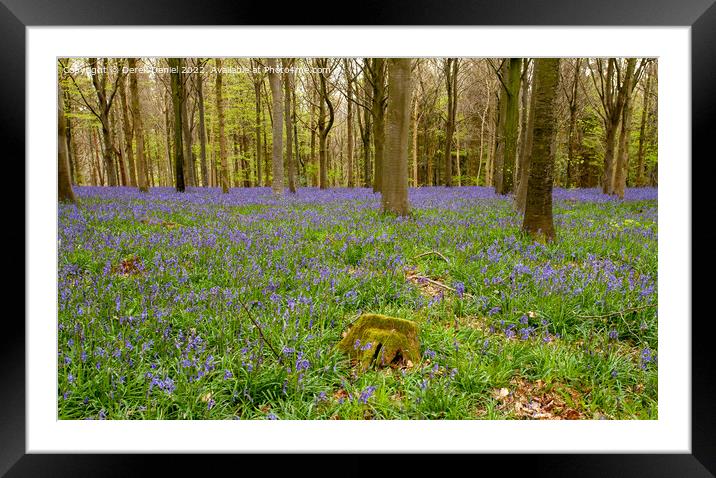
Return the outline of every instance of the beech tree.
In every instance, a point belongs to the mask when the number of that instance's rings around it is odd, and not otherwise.
[[[540,240],[551,241],[556,237],[553,224],[552,207],[553,174],[555,153],[556,115],[556,105],[559,80],[560,58],[537,58],[535,62],[534,83],[534,125],[530,159],[530,166],[523,226],[524,231]]]
[[[71,182],[70,175],[70,168],[67,150],[66,121],[65,117],[63,93],[60,82],[58,82],[58,99],[57,103],[58,131],[58,201],[75,203],[76,201]]]
[[[147,170],[144,151],[145,150],[144,135],[144,129],[139,96],[137,74],[135,69],[137,66],[137,62],[135,58],[128,59],[128,65],[130,69],[129,83],[132,109],[133,124],[134,134],[136,138],[137,146],[137,153],[136,157],[137,167],[137,185],[141,192],[148,192],[148,181]]]
[[[216,104],[218,120],[218,133],[220,170],[222,193],[229,193],[229,184],[228,161],[226,148],[225,123],[222,84],[222,67],[223,63],[221,58],[216,58],[215,63],[217,72],[215,85],[216,93]]]
[[[283,95],[280,76],[278,72],[279,65],[275,58],[267,58],[267,64],[269,69],[268,74],[272,98],[272,123],[273,127],[272,152],[272,167],[273,171],[272,186],[272,190],[275,195],[282,195],[284,187],[283,148]]]
[[[403,216],[409,214],[408,187],[408,157],[411,99],[412,89],[411,80],[412,60],[404,58],[392,58],[387,60],[389,81],[388,103],[386,117],[386,154],[383,161],[382,206],[384,212],[388,212]]]
[[[183,131],[182,118],[182,103],[184,99],[182,75],[181,71],[183,63],[181,59],[177,58],[171,58],[167,60],[172,71],[170,73],[172,102],[174,114],[174,143],[176,192],[185,192],[184,163]]]

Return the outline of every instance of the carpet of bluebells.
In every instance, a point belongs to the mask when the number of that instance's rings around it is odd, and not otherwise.
[[[623,202],[594,190],[555,190],[554,216],[558,240],[545,246],[520,233],[521,220],[509,198],[494,196],[492,189],[478,187],[410,189],[411,215],[405,219],[380,214],[380,197],[367,189],[302,190],[276,199],[268,188],[220,190],[196,188],[180,194],[169,188],[155,188],[145,195],[132,188],[77,187],[78,205],[58,205],[58,412],[61,419],[657,419],[657,189],[629,189]],[[335,348],[347,326],[362,312],[381,313],[419,322],[422,359],[420,363],[361,371]]]

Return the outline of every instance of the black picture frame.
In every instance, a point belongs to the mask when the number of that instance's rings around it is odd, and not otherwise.
[[[40,0],[0,0],[0,112],[0,131],[4,151],[13,150],[15,157],[25,157],[25,30],[26,26],[98,25],[332,25],[338,21],[358,25],[454,25],[691,26],[692,122],[692,155],[712,164],[711,139],[716,110],[716,5],[713,0],[569,0],[502,2],[495,0],[413,0],[408,3],[365,0],[347,16],[339,13],[338,3],[319,0],[310,3],[298,2],[289,7],[272,8],[267,2],[224,1],[200,2],[189,0],[70,0],[49,2]],[[487,472],[494,464],[505,471],[556,476],[713,476],[716,471],[716,434],[714,406],[715,389],[712,368],[713,313],[699,314],[684,307],[685,324],[691,319],[692,341],[692,389],[691,454],[563,454],[505,456],[501,455],[483,455],[470,459],[474,471]],[[1,334],[0,361],[0,474],[10,476],[128,476],[140,472],[162,473],[168,460],[188,471],[195,467],[206,470],[206,460],[177,455],[160,460],[148,455],[25,454],[25,326],[16,316],[7,315]],[[704,174],[700,163],[698,176],[692,174],[692,207],[708,206],[710,199],[707,184],[696,185],[715,176]],[[304,460],[295,456],[287,460],[260,459],[273,471],[299,468]],[[702,303],[709,297],[710,281],[699,281],[695,274],[692,283],[692,297]],[[700,216],[692,211],[692,238],[715,239],[712,232],[695,220]],[[358,471],[378,465],[355,456],[342,462],[342,468]],[[10,252],[4,262],[13,275],[25,269],[18,264],[19,254]],[[706,248],[698,263],[706,271],[713,262],[713,253]],[[238,464],[243,458],[224,454],[220,461]],[[425,466],[425,460],[410,459],[413,465]],[[429,462],[445,464],[445,460],[435,457]],[[212,459],[210,467],[218,472],[217,461]],[[23,166],[15,177],[25,178]],[[326,466],[326,473],[342,473]],[[402,468],[407,464],[401,459],[397,464]]]

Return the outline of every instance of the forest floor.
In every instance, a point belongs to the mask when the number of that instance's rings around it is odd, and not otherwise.
[[[657,419],[657,189],[629,189],[623,202],[593,190],[555,190],[554,214],[558,241],[548,245],[535,243],[520,233],[521,220],[509,200],[495,196],[491,189],[474,187],[410,189],[411,217],[401,219],[380,214],[380,198],[367,189],[301,190],[277,200],[268,189],[233,189],[226,196],[214,189],[192,189],[181,195],[168,188],[155,188],[143,195],[134,189],[77,187],[78,205],[60,205],[58,221],[58,409],[62,419]],[[379,313],[417,321],[422,359],[417,363],[362,371],[335,347],[347,327],[362,313]]]

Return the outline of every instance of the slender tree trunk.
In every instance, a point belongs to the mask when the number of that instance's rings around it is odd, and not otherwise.
[[[295,160],[293,156],[293,138],[292,109],[291,101],[292,93],[291,95],[293,79],[291,73],[284,71],[283,76],[284,98],[285,107],[284,112],[286,136],[286,164],[288,175],[288,184],[289,192],[296,193],[296,175]],[[292,60],[285,57],[283,62],[287,68],[291,66]]]
[[[529,59],[523,60],[522,83],[520,90],[521,105],[520,110],[520,127],[519,142],[514,179],[514,183],[518,189],[521,175],[520,171],[524,165],[524,160],[527,153],[526,148],[527,126],[529,111],[529,77],[528,73],[529,65]]]
[[[364,120],[363,152],[364,157],[363,172],[363,186],[367,188],[371,187],[372,183],[371,172],[371,150],[372,114],[367,108],[363,108]],[[372,105],[372,91],[369,87],[370,83],[366,75],[364,79],[364,104],[368,105]],[[364,58],[364,71],[368,71],[368,67],[370,60]]]
[[[217,72],[216,77],[216,98],[218,122],[218,138],[221,169],[220,169],[222,193],[229,193],[229,185],[228,162],[226,147],[225,128],[224,105],[223,106],[222,58],[215,58]]]
[[[521,213],[524,213],[526,205],[528,184],[530,173],[531,155],[533,144],[536,107],[536,99],[535,92],[538,86],[536,76],[533,76],[532,85],[532,92],[530,96],[529,111],[526,125],[524,146],[525,150],[524,155],[521,159],[520,173],[517,187],[517,191],[515,199],[515,209]]]
[[[204,187],[209,187],[207,162],[206,143],[206,137],[205,114],[203,88],[203,78],[201,72],[196,72],[194,76],[196,91],[197,89],[197,98],[199,114],[199,129],[200,155],[201,181],[201,185]]]
[[[505,141],[504,134],[506,129],[507,103],[507,92],[503,86],[499,91],[497,126],[495,133],[495,153],[492,166],[494,187],[497,194],[503,194],[504,155]],[[508,63],[506,60],[502,69],[503,78],[506,78],[507,68]]]
[[[274,58],[267,58],[267,64],[269,69],[268,74],[272,98],[272,123],[273,127],[272,136],[272,167],[273,171],[272,190],[275,195],[282,195],[284,187],[283,166],[283,98],[281,86],[281,82],[278,71],[278,61]]]
[[[319,186],[319,176],[318,178],[319,170],[318,172],[319,166],[318,159],[316,155],[316,130],[318,126],[314,117],[315,115],[315,105],[311,103],[310,112],[311,129],[310,134],[310,162],[312,166],[312,175],[311,173],[312,184],[315,188]]]
[[[62,202],[68,202],[75,203],[76,199],[72,187],[70,175],[70,168],[68,154],[65,111],[64,110],[64,97],[60,82],[58,80],[58,98],[57,102],[58,128],[58,200]]]
[[[184,163],[184,149],[183,145],[182,104],[184,99],[183,88],[183,82],[181,76],[181,72],[182,64],[181,59],[173,58],[169,58],[169,65],[172,69],[170,75],[171,85],[172,101],[174,113],[174,143],[175,159],[176,181],[176,192],[185,192]]]
[[[455,121],[457,105],[457,84],[458,62],[457,58],[447,58],[445,61],[444,70],[446,83],[448,104],[447,105],[446,133],[444,153],[445,180],[444,184],[451,188],[453,179],[452,158],[452,144],[455,127]]]
[[[502,184],[499,193],[504,194],[508,194],[512,192],[514,188],[513,182],[517,147],[518,120],[519,118],[519,100],[520,80],[522,69],[522,58],[513,58],[509,60],[507,71],[507,76],[503,78],[507,86],[506,94],[505,117],[503,125],[504,129],[502,135],[504,139]]]
[[[419,183],[418,182],[418,101],[416,97],[413,101],[412,128],[412,173],[413,187],[418,187]]]
[[[187,77],[181,70],[185,64],[186,59],[180,59],[180,68],[179,77],[182,83],[182,95],[181,110],[182,122],[183,142],[184,150],[183,154],[184,158],[184,170],[186,185],[190,187],[196,186],[195,175],[195,171],[192,150],[192,140],[190,118],[188,114],[188,107],[189,99]]]
[[[481,121],[480,134],[480,142],[477,173],[476,182],[476,186],[479,186],[480,179],[482,166],[483,162],[484,146],[484,133],[486,120],[489,115],[490,109],[490,102],[492,94],[489,88],[488,89],[486,99],[485,109],[482,115]],[[485,186],[488,186],[487,179],[487,173],[486,175]],[[485,161],[487,164],[487,159]]]
[[[134,128],[134,133],[137,143],[137,185],[141,192],[148,192],[148,184],[147,169],[144,152],[145,147],[144,140],[144,131],[138,87],[138,80],[136,70],[130,74],[129,82],[132,110]],[[136,68],[136,58],[130,58],[128,62],[130,69]],[[169,155],[169,147],[167,143],[167,155]]]
[[[334,119],[334,110],[327,88],[327,79],[325,73],[319,73],[320,90],[319,113],[318,123],[319,129],[319,167],[320,171],[319,180],[319,187],[325,190],[328,186],[328,154],[327,143],[328,135],[333,125]],[[326,68],[327,64],[326,59],[316,59],[317,66],[321,68]],[[325,115],[326,115],[325,106],[328,106],[328,119],[326,122]]]
[[[353,80],[351,70],[348,59],[344,59],[344,68],[346,76],[347,86],[346,94],[347,96],[347,176],[347,186],[352,189],[355,185],[353,166],[353,157],[354,153],[353,144],[353,139],[354,135],[353,128]]]
[[[387,113],[386,136],[386,155],[383,162],[382,206],[384,212],[394,213],[403,216],[409,214],[408,187],[408,159],[411,95],[411,66],[412,60],[408,58],[392,58],[387,61],[390,80]]]
[[[261,80],[258,76],[254,78],[255,108],[255,133],[256,145],[255,156],[257,176],[256,183],[259,188],[262,184],[262,155],[261,126]]]
[[[646,140],[645,136],[647,119],[649,115],[652,78],[649,70],[647,68],[646,83],[644,91],[643,103],[640,126],[639,142],[637,160],[637,176],[636,185],[642,188],[645,184],[645,179],[644,175],[645,171],[644,164],[645,148]]]
[[[374,169],[373,192],[382,192],[382,178],[385,136],[385,122],[383,105],[385,98],[385,59],[381,58],[372,58],[373,87],[372,109],[373,123],[374,159]]]
[[[559,58],[536,58],[535,63],[535,79],[536,87],[533,92],[535,99],[534,128],[530,159],[530,167],[523,230],[539,240],[551,241],[557,237],[554,230],[552,211],[552,195],[555,148],[556,122],[556,106],[559,77]]]
[[[133,149],[133,126],[130,120],[130,116],[128,110],[126,95],[125,88],[126,90],[126,79],[123,79],[119,87],[119,97],[121,108],[123,123],[123,128],[125,145],[125,149],[129,171],[129,186],[136,187],[137,185],[137,178],[135,170],[135,163]]]
[[[579,177],[577,158],[578,149],[579,145],[578,141],[577,120],[577,109],[579,104],[578,97],[579,87],[578,89],[580,59],[576,59],[575,72],[573,79],[571,95],[569,107],[570,113],[568,136],[568,149],[567,176],[566,187],[569,188],[572,184],[573,177]]]
[[[629,140],[631,128],[632,100],[631,102],[634,77],[633,73],[635,68],[636,62],[636,58],[629,58],[627,61],[627,68],[626,77],[623,84],[624,90],[624,100],[622,110],[621,128],[619,139],[619,150],[616,163],[614,185],[614,193],[623,200],[626,186],[629,145]]]

